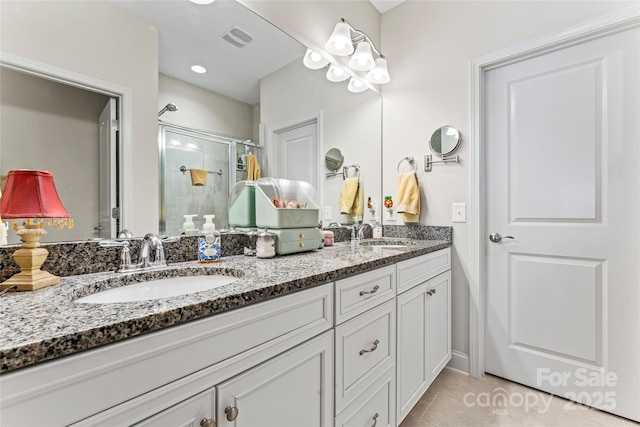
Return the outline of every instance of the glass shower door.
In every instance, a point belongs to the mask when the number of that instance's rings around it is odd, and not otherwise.
[[[193,221],[197,230],[202,230],[204,215],[215,214],[214,222],[218,229],[228,228],[228,198],[230,187],[230,153],[232,140],[204,132],[161,123],[160,128],[160,156],[159,160],[160,184],[160,234],[177,235],[183,233],[184,215],[197,215]],[[206,182],[203,186],[192,182],[191,169],[206,171]]]

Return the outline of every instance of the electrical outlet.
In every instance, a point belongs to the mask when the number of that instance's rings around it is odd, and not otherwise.
[[[332,218],[332,206],[324,206],[323,211],[323,219],[326,220],[331,220]]]
[[[466,222],[466,203],[453,203],[452,206],[452,222]]]

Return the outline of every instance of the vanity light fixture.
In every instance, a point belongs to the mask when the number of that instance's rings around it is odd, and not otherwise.
[[[346,80],[350,77],[343,69],[332,64],[329,68],[327,72],[326,77],[329,81],[336,82],[341,82]]]
[[[216,0],[188,0],[191,2],[200,5],[207,5],[212,3]]]
[[[193,65],[192,67],[191,65],[191,70],[196,73],[201,74],[205,73],[207,72],[206,68],[200,65]]]
[[[59,283],[61,278],[40,269],[48,255],[48,251],[40,246],[40,239],[48,233],[44,230],[44,225],[51,226],[61,229],[65,226],[73,228],[73,220],[61,202],[55,187],[52,173],[44,171],[20,169],[9,171],[5,190],[0,201],[0,216],[4,219],[13,219],[13,228],[22,241],[22,247],[14,252],[13,259],[22,270],[0,284],[0,290],[8,289],[22,291],[31,291]],[[19,225],[17,220],[24,221],[24,225]]]
[[[348,90],[353,93],[359,93],[363,92],[367,90],[367,86],[366,85],[361,79],[353,77],[352,76],[348,84]]]
[[[325,59],[318,53],[309,49],[307,49],[306,53],[303,59],[303,62],[306,67],[310,69],[319,69],[323,68],[328,65],[329,61]]]
[[[341,17],[341,21],[337,23],[331,35],[324,46],[327,52],[337,56],[350,56],[347,65],[331,63],[326,74],[327,79],[333,82],[340,82],[351,78],[347,87],[351,92],[358,93],[363,92],[370,87],[369,83],[378,84],[385,84],[389,82],[390,78],[386,59],[367,34],[352,27],[345,19]],[[323,66],[319,64],[324,62],[324,58],[318,53],[307,49],[303,62],[308,68],[315,69],[323,68],[329,61]],[[314,53],[316,60],[312,60]]]
[[[355,70],[360,71],[368,71],[374,68],[375,64],[371,49],[371,45],[366,41],[361,41],[363,42],[358,43],[357,47],[354,53],[349,61],[349,67]]]

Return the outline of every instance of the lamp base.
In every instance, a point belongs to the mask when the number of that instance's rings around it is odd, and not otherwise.
[[[7,280],[0,284],[0,290],[14,287],[16,291],[31,291],[59,283],[60,277],[39,269],[48,256],[48,251],[39,246],[39,239],[47,232],[37,228],[26,227],[26,228],[18,230],[17,234],[20,236],[23,242],[23,246],[14,252],[13,257],[17,265],[21,268],[21,272],[17,273]]]

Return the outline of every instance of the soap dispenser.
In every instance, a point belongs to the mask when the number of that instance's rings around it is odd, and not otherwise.
[[[195,231],[196,231],[195,225],[193,221],[193,218],[198,216],[195,214],[186,214],[188,215],[184,215],[185,221],[183,224],[183,229],[185,234],[191,234]]]
[[[205,221],[203,228],[204,236],[198,237],[198,260],[202,263],[206,263],[219,262],[221,257],[220,233],[215,229],[215,225],[212,220],[216,215],[204,215]]]

